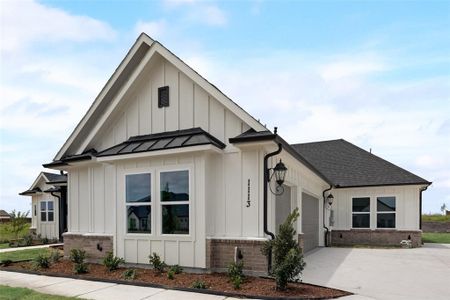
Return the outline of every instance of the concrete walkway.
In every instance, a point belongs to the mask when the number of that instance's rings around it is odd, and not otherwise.
[[[422,247],[413,249],[375,249],[353,248],[319,248],[307,254],[305,258],[307,265],[303,273],[303,282],[310,283],[349,291],[357,294],[346,299],[406,299],[410,300],[428,299],[439,300],[450,299],[450,244],[426,244]]]
[[[84,299],[107,300],[123,299],[132,300],[148,299],[155,300],[221,300],[225,299],[230,300],[237,298],[196,293],[155,288],[92,281],[60,277],[56,277],[0,271],[0,284],[15,287],[22,287],[29,288],[42,293],[81,298]]]
[[[18,251],[32,249],[36,249],[52,247],[59,246],[63,246],[62,242],[57,244],[51,244],[32,246],[20,247],[16,247],[10,248],[0,249],[0,253]]]

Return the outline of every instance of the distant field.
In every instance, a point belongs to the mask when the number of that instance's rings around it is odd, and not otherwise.
[[[422,233],[422,239],[424,243],[437,243],[450,244],[450,233]]]
[[[450,222],[450,216],[443,215],[437,214],[433,214],[429,215],[422,215],[422,221],[437,222]]]
[[[0,223],[0,243],[2,242],[6,242],[12,239],[14,239],[16,238],[14,234],[8,230],[10,228],[10,224],[8,223]],[[23,230],[19,233],[19,238],[21,238],[26,235],[29,231],[31,224],[27,224]]]

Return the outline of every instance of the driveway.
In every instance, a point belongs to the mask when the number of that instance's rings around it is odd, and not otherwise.
[[[425,244],[423,248],[407,249],[375,249],[353,248],[319,248],[306,254],[305,258],[307,265],[303,273],[303,282],[346,290],[365,297],[376,299],[450,299],[450,244]]]

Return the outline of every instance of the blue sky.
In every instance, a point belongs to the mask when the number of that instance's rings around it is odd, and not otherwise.
[[[1,84],[0,122],[1,156],[0,208],[28,210],[30,199],[16,195],[31,184],[45,162],[49,162],[83,115],[141,31],[158,40],[211,81],[253,115],[269,127],[278,126],[280,134],[291,143],[344,138],[433,182],[424,196],[424,212],[437,212],[444,201],[450,207],[450,5],[448,1],[231,1],[224,2],[187,0],[164,1],[1,1]]]

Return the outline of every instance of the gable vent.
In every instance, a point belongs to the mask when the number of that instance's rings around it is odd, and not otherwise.
[[[158,107],[160,108],[169,106],[169,86],[165,86],[163,87],[159,87],[158,90]]]

